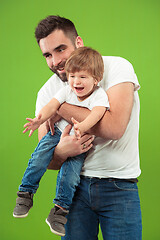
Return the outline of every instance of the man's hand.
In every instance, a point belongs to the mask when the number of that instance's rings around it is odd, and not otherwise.
[[[62,159],[68,159],[66,158],[76,156],[82,153],[86,152],[93,146],[92,141],[94,140],[94,136],[86,134],[87,135],[83,135],[79,140],[75,135],[69,135],[70,131],[71,131],[72,125],[69,124],[64,130],[61,136],[60,141],[56,148],[56,153],[59,152],[59,155],[64,158]]]
[[[69,135],[70,131],[71,131],[72,125],[68,124],[70,125],[67,125],[63,132],[61,136],[60,141],[55,149],[53,159],[50,164],[48,168],[50,169],[54,169],[55,170],[60,169],[61,166],[65,160],[67,160],[68,157],[73,157],[85,152],[87,152],[93,145],[92,143],[94,139],[94,136],[87,134],[83,135],[80,139],[77,139],[75,135]]]
[[[55,115],[48,120],[48,124],[51,131],[51,134],[54,135],[54,124],[60,120],[61,118],[62,117],[57,114]]]

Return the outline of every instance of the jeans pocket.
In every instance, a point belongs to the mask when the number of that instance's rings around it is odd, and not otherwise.
[[[114,185],[117,189],[127,191],[138,191],[137,183],[129,182],[130,181],[126,182],[128,181],[118,180],[120,181],[114,181]]]

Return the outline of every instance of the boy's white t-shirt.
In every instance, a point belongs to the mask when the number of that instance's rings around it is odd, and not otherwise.
[[[91,95],[84,100],[83,101],[79,101],[76,95],[68,84],[66,86],[60,89],[54,96],[59,102],[61,104],[65,102],[66,102],[70,104],[82,107],[85,107],[91,110],[95,107],[97,106],[101,106],[106,107],[106,110],[110,109],[109,108],[109,104],[108,97],[106,93],[101,87],[97,86]],[[62,131],[64,130],[64,128],[69,124],[65,121],[62,121],[61,124],[57,123],[56,124],[58,128]],[[70,134],[74,134],[74,131],[73,128]]]
[[[128,61],[123,58],[119,57],[107,56],[103,57],[105,69],[103,79],[99,85],[106,91],[110,88],[118,84],[126,82],[132,82],[134,85],[134,100],[133,107],[129,123],[125,132],[123,136],[118,140],[107,140],[97,137],[94,141],[94,145],[88,154],[84,163],[81,174],[86,176],[104,178],[110,178],[108,177],[127,179],[133,178],[137,178],[141,173],[139,161],[139,146],[138,142],[139,128],[139,109],[140,111],[139,99],[137,90],[140,88],[137,77],[135,73],[132,65]],[[57,92],[61,88],[68,84],[63,82],[54,74],[44,85],[40,90],[38,94],[36,105],[36,116],[41,108],[48,103],[51,99]],[[62,131],[65,125],[66,126],[67,122],[65,120],[61,120],[57,125]]]
[[[106,93],[101,87],[97,86],[91,95],[86,98],[85,100],[81,101],[79,101],[76,95],[73,91],[69,85],[67,85],[58,91],[54,96],[60,103],[61,104],[65,102],[69,103],[70,104],[82,107],[85,107],[91,110],[95,107],[98,106],[103,106],[109,109],[109,104],[108,97]]]

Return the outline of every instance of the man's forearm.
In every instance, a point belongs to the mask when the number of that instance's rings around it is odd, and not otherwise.
[[[55,147],[55,149],[52,160],[49,165],[48,168],[48,169],[55,170],[59,170],[66,159],[64,158],[60,158],[60,154],[59,154],[57,149]]]
[[[126,129],[131,115],[133,104],[134,89],[134,85],[131,83],[126,82],[128,83],[124,83],[118,84],[107,91],[107,93],[110,105],[110,110],[105,113],[103,117],[90,131],[90,133],[105,139],[112,140],[117,140],[122,137]],[[75,118],[76,120],[80,122],[84,120],[89,114],[90,110],[65,103],[59,108],[59,113],[61,117],[65,119],[69,122],[71,122],[71,117]]]
[[[103,119],[99,122],[91,129],[88,132],[93,135],[107,139],[113,139],[117,138],[114,133],[115,132],[110,130],[113,128],[113,124],[111,128],[110,123],[111,122],[112,122],[111,118],[111,114],[108,110],[104,115]],[[64,103],[60,108],[58,113],[59,113],[61,117],[65,119],[67,122],[71,122],[71,117],[75,118],[76,120],[80,122],[87,118],[90,113],[90,109],[89,111],[88,109],[83,107],[83,108]],[[108,130],[106,129],[108,128]],[[104,130],[105,128],[105,132]],[[107,125],[107,128],[106,127]]]

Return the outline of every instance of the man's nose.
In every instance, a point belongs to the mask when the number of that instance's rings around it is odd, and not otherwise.
[[[53,55],[51,61],[52,61],[52,65],[55,67],[57,67],[62,61],[62,59],[60,57],[56,56]]]

